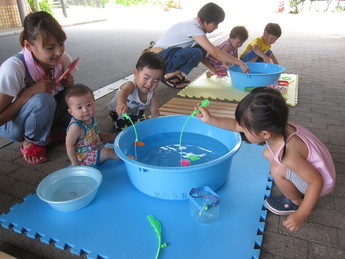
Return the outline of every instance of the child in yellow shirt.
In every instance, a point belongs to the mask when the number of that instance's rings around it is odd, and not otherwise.
[[[282,33],[280,26],[276,23],[268,23],[265,28],[263,35],[254,39],[250,42],[248,44],[240,56],[240,60],[244,62],[261,62],[279,64],[277,59],[271,50],[271,45],[275,43]]]

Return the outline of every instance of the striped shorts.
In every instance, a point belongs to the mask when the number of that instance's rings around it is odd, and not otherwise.
[[[292,182],[295,186],[301,193],[305,194],[306,190],[308,186],[308,183],[300,177],[294,172],[291,169],[287,168],[286,173],[286,179],[287,179]]]

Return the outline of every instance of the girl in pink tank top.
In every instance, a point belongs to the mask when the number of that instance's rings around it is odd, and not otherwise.
[[[270,196],[265,199],[265,205],[272,212],[279,215],[289,215],[283,224],[288,230],[293,231],[298,230],[312,211],[316,204],[320,196],[330,193],[333,189],[335,184],[335,167],[331,156],[326,146],[309,131],[301,126],[288,123],[288,106],[278,90],[267,87],[257,87],[241,101],[236,108],[235,119],[229,118],[223,118],[212,116],[206,108],[197,107],[202,111],[196,115],[203,121],[214,126],[233,131],[243,132],[248,140],[253,143],[260,143],[265,142],[267,146],[264,151],[264,157],[271,163],[270,167],[270,171],[276,185],[283,195],[279,197]]]

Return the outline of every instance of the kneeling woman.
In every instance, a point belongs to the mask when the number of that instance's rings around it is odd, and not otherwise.
[[[68,74],[65,79],[60,82],[56,82],[70,64],[71,60],[70,56],[64,52],[64,43],[66,39],[66,35],[59,23],[49,14],[45,12],[33,12],[26,17],[24,21],[24,29],[20,37],[20,42],[23,48],[21,52],[7,59],[0,67],[0,136],[6,139],[16,142],[22,142],[21,151],[26,162],[30,164],[36,164],[41,163],[47,160],[46,148],[45,147],[51,132],[52,125],[54,125],[54,130],[60,129],[59,133],[63,135],[71,117],[68,112],[64,97],[65,87],[73,86],[74,82],[73,76]]]

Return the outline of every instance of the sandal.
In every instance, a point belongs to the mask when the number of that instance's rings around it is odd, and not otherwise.
[[[186,77],[182,75],[182,79],[183,83],[189,84],[190,82],[190,80],[186,78]]]
[[[284,196],[276,197],[275,197],[270,196],[266,198],[264,203],[268,210],[277,215],[285,215],[290,214],[297,210],[300,207],[296,205],[290,200]]]
[[[23,145],[21,145],[20,149],[25,161],[30,164],[37,164],[45,162],[48,158],[46,152],[46,148],[42,146],[41,146],[31,143],[32,144],[27,147],[25,149]],[[34,162],[31,161],[26,159],[27,157],[36,158],[36,161]],[[42,158],[41,160],[38,158]]]
[[[187,79],[183,76],[182,75],[182,79],[176,75],[169,78],[167,78],[163,77],[161,80],[162,83],[172,88],[177,89],[182,89],[186,87],[190,82],[189,80],[185,80]],[[183,84],[185,85],[182,87],[178,87],[176,86],[180,85]]]

